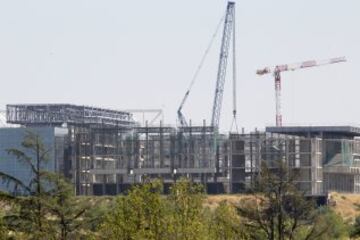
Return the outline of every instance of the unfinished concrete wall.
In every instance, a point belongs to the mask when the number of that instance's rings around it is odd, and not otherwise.
[[[276,171],[279,161],[284,162],[297,178],[297,183],[300,189],[310,195],[323,195],[322,147],[321,140],[314,138],[305,138],[283,135],[250,134],[248,135],[234,135],[229,137],[230,147],[229,153],[230,159],[230,179],[232,192],[245,192],[252,187],[260,170],[262,164],[266,164],[267,167]]]
[[[253,133],[255,134],[233,134],[229,136],[229,148],[228,152],[229,160],[229,168],[230,192],[234,193],[247,191],[252,185],[260,166],[261,145],[261,141],[264,136],[263,134]]]
[[[205,184],[209,191],[217,191],[224,188],[218,186],[218,181],[223,182],[226,178],[227,170],[227,158],[222,157],[228,153],[224,143],[223,136],[218,135],[216,143],[213,132],[209,131],[209,127],[196,127],[189,129],[191,131],[177,131],[173,128],[158,126],[160,127],[139,127],[129,131],[119,128],[84,128],[80,127],[74,128],[74,152],[73,156],[74,162],[73,175],[78,194],[92,194],[99,195],[108,194],[113,195],[127,190],[131,184],[144,182],[147,178],[161,178],[165,184],[170,184],[182,177],[187,177],[193,181]]]

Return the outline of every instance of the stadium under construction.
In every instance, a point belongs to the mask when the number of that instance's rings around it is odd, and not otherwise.
[[[276,127],[268,127],[264,133],[256,131],[246,134],[217,134],[213,127],[207,125],[182,127],[153,126],[143,126],[133,120],[131,113],[97,108],[63,104],[21,104],[17,105],[7,105],[7,123],[18,124],[22,127],[0,129],[0,142],[8,141],[19,131],[26,129],[44,134],[40,129],[53,129],[49,132],[61,132],[62,134],[43,135],[44,139],[54,138],[48,145],[54,158],[53,170],[62,173],[73,181],[77,195],[114,195],[126,191],[133,184],[141,183],[148,179],[159,178],[164,181],[165,191],[179,178],[186,177],[195,182],[203,183],[208,193],[231,193],[244,192],[250,189],[264,162],[271,168],[279,160],[285,162],[290,169],[298,174],[298,187],[311,195],[323,195],[330,191],[349,192],[360,193],[360,141],[356,138],[360,136],[360,128],[348,126]]]
[[[347,61],[343,57],[320,61],[306,61],[301,63],[262,68],[255,73],[259,75],[272,73],[275,79],[276,113],[276,126],[267,128],[262,132],[256,130],[248,133],[237,132],[235,28],[235,2],[228,2],[224,19],[224,24],[211,118],[210,122],[203,121],[203,125],[195,126],[188,122],[182,112],[192,88],[214,39],[211,40],[177,111],[178,126],[167,126],[161,121],[154,125],[154,120],[140,123],[134,119],[131,111],[122,111],[67,104],[14,104],[6,106],[6,123],[19,126],[15,128],[0,128],[0,169],[25,181],[29,178],[29,169],[25,169],[6,153],[7,148],[19,147],[24,133],[28,130],[36,132],[42,137],[49,150],[50,160],[46,168],[63,174],[73,182],[77,195],[114,195],[128,190],[131,185],[141,183],[149,179],[160,178],[164,183],[164,191],[167,192],[172,184],[182,177],[204,184],[208,193],[233,193],[249,191],[259,173],[264,162],[269,167],[275,167],[276,161],[283,161],[298,177],[297,181],[299,188],[311,196],[322,196],[330,191],[360,193],[360,128],[352,126],[316,126],[306,127],[302,126],[292,127],[282,125],[280,93],[281,72],[338,63]],[[223,134],[218,131],[226,76],[227,63],[232,59],[232,87],[233,119],[232,126],[236,129],[233,133]],[[0,189],[7,187],[0,184]]]

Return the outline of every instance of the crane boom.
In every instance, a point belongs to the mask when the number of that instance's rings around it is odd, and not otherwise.
[[[312,67],[325,65],[343,62],[347,62],[345,57],[338,57],[336,58],[332,58],[330,59],[317,61],[313,60],[301,62],[300,63],[288,64],[278,65],[274,67],[268,67],[261,69],[260,69],[255,72],[259,75],[262,75],[271,73],[275,73],[276,71],[280,72],[289,71],[293,71],[299,69]]]
[[[219,31],[221,25],[225,16],[223,16],[220,20],[214,32],[201,60],[200,63],[197,68],[189,86],[183,98],[177,111],[178,119],[179,123],[181,127],[186,127],[189,125],[188,124],[184,115],[182,112],[182,110],[188,97],[193,86],[205,62],[207,56],[212,46]]]
[[[299,69],[314,67],[343,62],[347,62],[345,57],[338,57],[336,58],[332,58],[330,59],[317,61],[313,60],[301,62],[302,63],[288,64],[278,65],[274,67],[268,67],[261,69],[260,69],[255,72],[259,75],[263,75],[272,73],[274,75],[275,83],[275,89],[276,111],[276,126],[281,127],[282,125],[281,102],[281,77],[280,73],[282,72],[289,71],[293,71]]]
[[[235,2],[231,2],[229,1],[227,5],[223,32],[220,53],[220,57],[218,67],[217,79],[216,84],[214,100],[213,104],[211,124],[214,128],[218,129],[222,104],[223,95],[227,64],[229,50],[232,33],[234,28],[235,12]]]
[[[182,109],[186,100],[189,95],[190,91],[190,88],[186,93],[180,105],[180,106],[177,111],[178,117],[179,122],[180,126],[185,127],[189,126],[188,125],[186,120],[183,114],[182,113]]]

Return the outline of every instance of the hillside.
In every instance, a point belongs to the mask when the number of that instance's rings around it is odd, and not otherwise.
[[[334,192],[330,194],[330,195],[335,204],[331,206],[339,215],[343,217],[345,221],[352,221],[354,220],[356,216],[360,215],[360,194],[354,194],[336,193]]]
[[[346,221],[354,221],[356,216],[360,215],[360,194],[338,193],[334,192],[330,194],[333,203],[330,207],[335,210],[335,212],[339,214]],[[243,199],[252,199],[251,195],[244,195],[239,194],[235,195],[209,195],[206,199],[204,205],[214,209],[220,202],[225,200],[231,203],[236,204]]]

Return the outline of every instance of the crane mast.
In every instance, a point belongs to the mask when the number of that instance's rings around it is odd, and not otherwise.
[[[223,95],[226,73],[228,57],[231,38],[234,28],[235,20],[235,2],[228,2],[226,12],[223,32],[220,53],[220,57],[218,67],[217,80],[216,82],[215,93],[212,112],[211,124],[215,129],[219,129],[219,123],[221,111]],[[233,113],[236,114],[236,109]]]
[[[281,72],[289,71],[293,71],[299,69],[314,67],[322,66],[325,65],[338,63],[342,62],[346,62],[346,61],[345,57],[338,57],[336,58],[332,58],[330,59],[317,61],[313,60],[292,64],[288,64],[278,65],[274,67],[268,67],[261,69],[260,69],[255,72],[259,75],[272,74],[274,75],[275,83],[275,90],[276,110],[276,126],[281,127],[282,125],[281,102]]]

